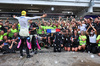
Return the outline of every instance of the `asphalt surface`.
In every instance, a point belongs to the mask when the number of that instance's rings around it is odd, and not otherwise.
[[[84,53],[78,52],[66,52],[64,51],[59,53],[59,52],[54,53],[53,50],[53,48],[47,49],[44,48],[44,49],[38,51],[38,54],[34,54],[33,57],[29,58],[26,58],[26,54],[23,58],[19,58],[19,51],[16,52],[16,54],[11,53],[13,54],[8,54],[2,55],[0,52],[0,66],[100,66],[100,57],[96,54],[89,53],[83,52]]]

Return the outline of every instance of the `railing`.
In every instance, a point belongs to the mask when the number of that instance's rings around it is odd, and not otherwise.
[[[90,1],[90,0],[24,0],[24,1]],[[19,0],[20,1],[20,0]],[[22,0],[21,0],[22,1]]]
[[[100,0],[2,0],[5,1],[47,1],[60,2],[85,2],[96,1],[100,1]]]
[[[86,3],[90,3],[88,2],[93,1],[97,3],[100,2],[100,0],[1,0],[4,1],[46,1],[50,2],[48,1],[53,2],[74,2],[83,3],[81,2]]]

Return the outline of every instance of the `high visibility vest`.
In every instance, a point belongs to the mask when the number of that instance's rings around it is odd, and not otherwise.
[[[0,40],[3,40],[3,35],[0,35]]]
[[[16,29],[13,30],[11,27],[11,31],[13,34],[17,32],[19,31]]]
[[[0,40],[3,40],[3,36],[7,36],[7,33],[2,34],[4,35],[0,35]]]
[[[79,41],[80,45],[86,45],[86,40],[85,41],[81,41],[83,40],[79,37]],[[87,37],[85,36],[81,36],[83,39],[87,39]]]
[[[11,27],[11,32],[7,35],[10,37],[11,37],[15,34],[13,33],[17,33],[19,31],[16,29],[13,30]]]
[[[100,39],[100,35],[99,34],[96,40],[99,40]],[[100,47],[100,40],[98,43],[98,47]]]
[[[18,22],[18,33],[20,30],[20,24]]]
[[[37,28],[37,34],[42,34],[42,29],[40,29],[40,26],[38,30]]]

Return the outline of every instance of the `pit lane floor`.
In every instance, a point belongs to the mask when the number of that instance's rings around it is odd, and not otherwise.
[[[84,53],[80,52],[69,52],[63,51],[59,53],[59,52],[54,53],[53,50],[53,48],[47,49],[44,48],[44,49],[38,51],[38,54],[34,54],[33,57],[27,59],[25,55],[23,58],[19,58],[19,52],[18,50],[15,54],[11,53],[13,54],[8,54],[2,55],[1,53],[0,58],[0,66],[100,66],[100,57],[96,54],[89,53],[83,52]]]

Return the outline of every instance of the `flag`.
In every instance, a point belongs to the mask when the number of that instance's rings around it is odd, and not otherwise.
[[[60,29],[47,29],[47,33],[51,33],[60,32]]]

